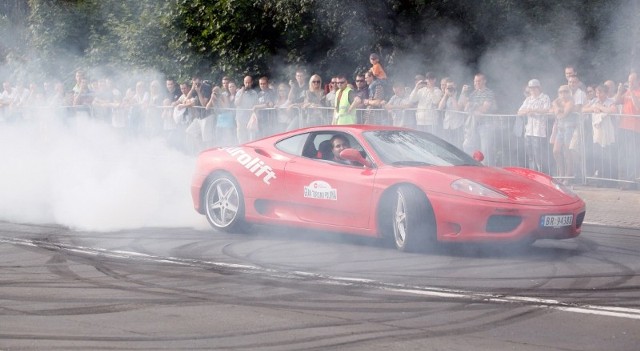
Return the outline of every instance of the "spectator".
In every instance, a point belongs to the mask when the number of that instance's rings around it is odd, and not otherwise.
[[[374,53],[371,53],[369,59],[372,66],[369,70],[373,75],[377,79],[381,80],[386,81],[387,77],[387,76],[380,62],[380,58],[378,54]]]
[[[325,112],[323,109],[325,106],[325,96],[322,87],[322,80],[320,76],[314,73],[309,80],[309,88],[305,93],[305,98],[302,107],[303,116],[306,116],[306,126],[322,125],[329,124],[329,121],[324,119]]]
[[[145,88],[145,85],[143,81],[138,81],[135,86],[134,96],[129,100],[128,111],[128,121],[130,132],[136,136],[140,135],[144,127],[145,112],[149,99],[149,95]]]
[[[571,155],[570,144],[574,134],[574,131],[577,125],[577,115],[574,111],[574,100],[571,95],[571,91],[569,85],[561,85],[558,90],[558,96],[551,105],[551,112],[555,117],[555,121],[551,138],[551,142],[553,145],[553,153],[556,165],[557,172],[557,176],[561,178],[563,182],[568,184],[574,176],[573,167],[573,159]]]
[[[623,190],[636,189],[635,182],[640,174],[638,173],[640,164],[640,132],[640,85],[638,81],[637,73],[633,72],[628,77],[627,84],[620,84],[617,89],[616,102],[622,105],[622,113],[619,124],[620,145],[619,160],[619,176],[621,180],[626,181],[620,185]]]
[[[582,176],[582,150],[587,150],[585,157],[587,164],[591,163],[592,159],[590,151],[591,149],[591,145],[583,145],[583,141],[587,141],[592,138],[591,131],[591,122],[581,114],[583,106],[588,102],[586,94],[581,87],[583,85],[577,75],[570,75],[568,79],[568,84],[571,90],[571,93],[574,100],[574,110],[577,114],[578,122],[577,120],[578,125],[574,132],[570,145],[571,154],[573,158],[574,170],[577,176]],[[590,140],[587,144],[591,144]]]
[[[229,88],[228,86],[231,81],[231,78],[227,76],[223,76],[221,80],[221,84],[220,94],[223,96],[229,96]]]
[[[38,119],[42,114],[45,103],[44,93],[40,86],[34,82],[29,84],[28,93],[23,104],[23,117],[25,121],[34,121]]]
[[[145,120],[145,131],[148,136],[157,136],[162,128],[163,123],[162,116],[162,104],[163,106],[164,95],[161,90],[160,82],[158,80],[154,80],[150,83],[149,94],[149,98],[147,102]]]
[[[528,157],[528,167],[537,171],[549,174],[548,150],[547,131],[547,114],[550,109],[550,98],[542,92],[539,80],[535,79],[531,79],[528,83],[528,87],[530,92],[530,96],[526,98],[517,113],[520,116],[526,116],[527,119],[525,127],[525,145]]]
[[[42,90],[44,95],[44,99],[47,100],[53,95],[55,94],[54,87],[51,82],[47,81],[44,81],[42,84]]]
[[[276,116],[274,108],[276,99],[276,94],[269,86],[269,79],[265,76],[259,78],[259,90],[257,94],[257,103],[254,108],[258,121],[258,129],[253,131],[249,131],[251,140],[253,140],[263,136],[274,134],[274,129],[276,121]]]
[[[173,139],[170,144],[183,151],[187,151],[186,142],[186,137],[185,133],[187,128],[193,120],[191,108],[195,103],[195,98],[191,97],[189,83],[185,82],[180,84],[180,88],[182,93],[176,102],[173,103],[174,107],[173,117],[176,124],[175,131],[172,133]]]
[[[441,136],[443,136],[444,132],[443,127],[443,123],[445,115],[445,110],[443,109],[438,108],[437,120],[436,125],[436,135]],[[445,77],[440,80],[440,84],[439,87],[442,93],[442,97],[444,97],[446,91],[447,85],[448,82],[453,80],[449,77]],[[439,102],[438,105],[439,107]]]
[[[413,106],[408,96],[405,88],[405,84],[400,81],[398,81],[393,84],[393,90],[394,94],[385,105],[385,109],[390,112],[392,119],[392,124],[395,126],[413,128],[415,128],[415,112],[409,109]]]
[[[367,110],[364,115],[364,119],[363,123],[368,124],[373,124],[388,125],[389,121],[387,119],[388,115],[381,110],[384,106],[386,102],[385,97],[384,84],[371,72],[365,72],[365,81],[368,87],[368,96],[362,101]]]
[[[595,97],[596,99],[595,92],[595,87],[594,85],[590,85],[586,87],[586,101],[594,101]]]
[[[289,100],[292,104],[302,104],[304,101],[308,83],[306,70],[302,68],[298,68],[295,73],[295,81],[291,79],[289,83],[290,87]]]
[[[336,93],[338,88],[337,85],[337,77],[333,76],[331,79],[328,92],[325,96],[326,104],[326,106],[333,108],[335,108]]]
[[[179,86],[174,78],[167,78],[165,83],[167,96],[166,96],[170,101],[172,103],[176,102],[182,94],[182,93]]]
[[[199,120],[195,120],[191,123],[199,122],[199,126],[196,130],[201,135],[193,134],[193,137],[198,137],[196,145],[196,151],[206,148],[209,148],[214,146],[216,142],[217,132],[217,123],[219,108],[221,105],[221,89],[218,87],[213,87],[210,97],[205,108],[205,113],[204,111],[205,118]]]
[[[94,97],[93,93],[90,89],[88,83],[88,79],[82,77],[74,89],[73,104],[76,117],[81,116],[87,117],[91,116],[91,105],[93,101]]]
[[[292,120],[291,120],[287,129],[294,128],[298,128],[302,126],[300,123],[303,119],[300,108],[304,102],[305,95],[308,88],[308,82],[306,70],[302,68],[297,68],[295,74],[295,79],[289,80],[289,91],[290,113]],[[294,123],[299,122],[295,126],[291,123]]]
[[[60,81],[51,82],[52,90],[46,98],[45,104],[48,108],[47,112],[43,116],[42,123],[43,129],[47,129],[48,126],[52,124],[63,120],[66,115],[66,104],[67,106],[66,98],[67,98],[64,86]],[[0,114],[0,121],[2,116]]]
[[[53,89],[52,95],[48,96],[47,101],[47,106],[53,107],[57,109],[66,105],[67,105],[66,94],[63,83],[56,81],[52,83]]]
[[[17,81],[15,85],[16,97],[12,104],[17,108],[22,109],[22,108],[27,102],[30,93],[29,89],[25,86],[23,81],[19,80],[20,81]],[[90,88],[88,91],[91,92]]]
[[[236,95],[235,83],[227,77],[227,81],[223,77],[223,84],[222,88],[215,89],[214,87],[208,108],[213,107],[217,112],[215,138],[216,145],[221,146],[229,146],[236,143],[236,131],[237,129],[235,121],[235,107],[232,98]]]
[[[72,90],[72,92],[76,94],[80,92],[80,88],[81,82],[83,79],[87,79],[86,74],[84,70],[77,70],[75,74],[75,84]]]
[[[597,178],[613,178],[616,174],[612,161],[615,154],[614,149],[615,144],[614,125],[611,114],[615,114],[617,111],[615,104],[615,100],[607,96],[607,89],[605,85],[600,85],[595,88],[595,93],[596,97],[586,106],[584,106],[582,111],[586,113],[591,113],[592,128],[593,132],[593,157],[594,163],[593,176]]]
[[[192,107],[192,117],[197,119],[201,119],[205,118],[205,107],[210,99],[211,93],[211,87],[203,81],[199,75],[194,75],[192,78],[192,86],[188,96],[191,98],[194,98],[194,103]]]
[[[171,98],[165,97],[162,103],[163,104],[162,109],[162,133],[165,140],[170,146],[175,146],[174,142],[176,139],[176,123],[173,117],[173,108]]]
[[[93,101],[93,105],[96,116],[100,119],[108,123],[113,122],[114,114],[120,104],[121,97],[121,92],[113,86],[113,81],[109,78],[105,78],[102,88],[99,92],[96,93]]]
[[[238,91],[236,82],[234,80],[230,80],[228,84],[229,96],[230,107],[235,109],[235,99],[237,92]]]
[[[235,96],[236,118],[236,130],[238,143],[242,144],[248,142],[250,139],[248,124],[252,115],[254,106],[258,103],[258,94],[254,89],[252,76],[248,75],[244,77],[243,86],[240,90],[238,90]]]
[[[277,114],[277,132],[282,132],[286,130],[288,125],[290,122],[290,107],[291,105],[288,99],[289,91],[289,85],[283,83],[279,83],[277,89],[277,99],[275,103]]]
[[[468,114],[465,124],[465,135],[463,145],[464,151],[471,155],[479,146],[485,157],[485,164],[495,166],[494,133],[496,126],[489,116],[482,116],[496,111],[496,105],[495,94],[491,89],[487,88],[486,81],[486,75],[479,73],[474,76],[474,91],[468,95],[468,86],[463,86],[459,102],[461,106]]]
[[[120,132],[126,132],[129,125],[129,111],[133,103],[135,92],[135,90],[129,87],[125,92],[116,113],[112,118],[112,126]]]
[[[0,121],[3,121],[9,117],[10,111],[9,109],[14,99],[16,99],[16,91],[11,85],[10,81],[3,81],[3,90],[0,94]]]
[[[361,125],[364,121],[364,111],[360,110],[364,105],[364,100],[368,99],[369,93],[368,87],[366,81],[364,74],[359,73],[355,77],[355,87],[354,92],[355,96],[354,103],[354,108],[356,109],[357,123]]]
[[[437,108],[444,112],[443,127],[443,138],[450,143],[460,148],[463,146],[464,134],[464,125],[465,115],[460,110],[460,105],[458,102],[458,97],[456,84],[452,80],[448,79],[445,86],[442,97]]]
[[[345,75],[337,75],[337,85],[339,90],[337,92],[335,112],[332,124],[337,125],[355,124],[357,120],[355,112],[356,104],[356,100],[355,93],[348,84]]]
[[[607,88],[608,94],[607,92],[607,97],[611,98],[615,100],[616,92],[616,85],[614,81],[612,80],[607,80],[604,82],[604,86]]]
[[[436,79],[435,75],[428,71],[425,75],[424,87],[422,84],[424,82],[417,82],[413,90],[410,95],[410,101],[413,103],[417,103],[416,122],[418,130],[435,133],[435,128],[437,124],[438,113],[437,108],[442,96],[442,91],[435,85]]]
[[[569,65],[565,67],[565,77],[567,81],[568,84],[571,77],[578,77],[578,73],[575,67],[571,65]],[[586,89],[585,85],[578,79],[578,87],[584,92]]]

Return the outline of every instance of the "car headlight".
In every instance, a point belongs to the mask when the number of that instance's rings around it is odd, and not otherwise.
[[[459,179],[450,184],[454,190],[462,192],[471,195],[485,197],[500,199],[505,199],[508,197],[506,195],[499,192],[491,189],[483,185],[468,179]]]
[[[563,184],[559,181],[555,179],[552,179],[552,183],[555,189],[563,193],[572,197],[578,197],[578,195],[572,190],[567,186]]]

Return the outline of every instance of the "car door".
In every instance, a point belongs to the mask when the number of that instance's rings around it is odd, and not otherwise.
[[[300,157],[290,160],[285,168],[287,182],[286,187],[291,204],[295,207],[295,212],[300,220],[308,222],[330,224],[347,227],[362,228],[368,228],[369,224],[372,194],[376,171],[375,168],[366,168],[362,166],[347,165],[321,159],[319,155],[315,157]],[[322,141],[328,140],[337,133],[320,132],[310,135],[309,143],[313,142],[316,150]],[[363,150],[350,135],[351,147]]]

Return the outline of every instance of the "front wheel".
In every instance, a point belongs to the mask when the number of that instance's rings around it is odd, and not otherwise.
[[[205,192],[205,214],[210,224],[216,229],[228,232],[232,232],[242,226],[244,218],[244,202],[241,190],[236,181],[229,174],[218,174],[209,182]]]
[[[396,189],[395,197],[395,201],[392,207],[392,221],[394,242],[397,249],[401,251],[414,252],[423,250],[430,244],[435,243],[435,222],[432,209],[426,198],[422,192],[415,188],[407,186],[401,186]]]

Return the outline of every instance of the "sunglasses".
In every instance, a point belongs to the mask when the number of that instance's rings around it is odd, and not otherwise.
[[[322,83],[319,81],[312,81],[312,83],[317,84]]]
[[[360,79],[359,81],[357,78],[356,82],[364,82],[365,80]]]

